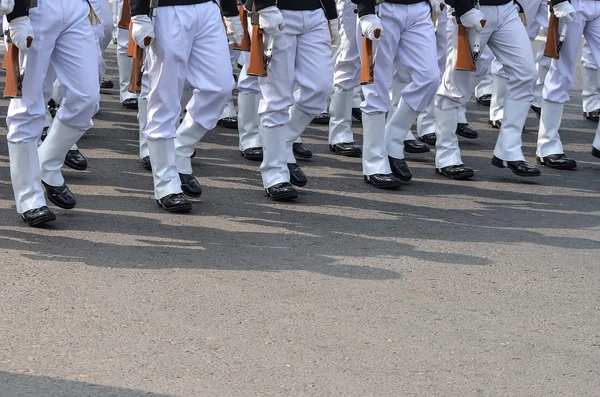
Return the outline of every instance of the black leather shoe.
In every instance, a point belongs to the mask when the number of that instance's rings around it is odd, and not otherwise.
[[[192,174],[179,174],[180,179],[181,183],[181,188],[184,194],[190,197],[200,197],[202,193],[202,189],[200,185],[196,179]]]
[[[542,158],[538,157],[537,158],[538,163],[546,166],[552,168],[564,170],[569,170],[577,168],[577,164],[575,160],[571,158],[569,158],[564,154],[552,154],[554,155],[549,155]]]
[[[237,129],[238,127],[238,117],[236,116],[234,117],[226,117],[218,120],[217,125],[229,129]]]
[[[73,195],[68,187],[64,183],[62,186],[54,187],[56,186],[51,186],[42,181],[42,185],[44,186],[48,200],[57,206],[64,209],[73,209],[76,205],[76,201]]]
[[[422,153],[426,153],[430,151],[430,149],[428,145],[424,143],[414,140],[405,140],[404,143],[404,151],[407,153],[418,154]]]
[[[190,159],[191,159],[195,158],[197,154],[197,150],[195,148],[191,156],[190,155]]]
[[[362,112],[360,108],[352,108],[352,120],[359,123],[362,123]]]
[[[22,218],[29,226],[33,227],[42,225],[52,221],[56,220],[55,214],[46,206],[42,206],[42,207],[30,210],[25,212],[21,214]]]
[[[263,151],[262,147],[253,147],[247,149],[243,151],[241,151],[241,155],[248,160],[253,161],[262,162],[263,160]]]
[[[306,185],[307,183],[307,177],[298,165],[293,163],[288,163],[287,165],[290,175],[290,183],[293,185],[301,187]]]
[[[466,123],[457,123],[456,135],[469,139],[474,139],[478,138],[478,132],[473,129]]]
[[[583,115],[586,119],[596,122],[599,122],[600,118],[600,109],[597,109],[591,112],[584,112]]]
[[[474,177],[474,172],[472,168],[464,166],[463,163],[459,165],[454,165],[448,166],[441,168],[436,168],[436,172],[448,178],[453,179],[463,180],[468,179]]]
[[[506,161],[506,165],[504,165],[504,161],[494,156],[492,160],[492,165],[501,168],[508,168],[516,175],[525,177],[532,176],[540,176],[541,172],[538,167],[529,165],[526,161]]]
[[[100,85],[100,89],[110,89],[114,88],[114,83],[110,80],[103,78],[101,83]]]
[[[436,144],[437,138],[435,133],[428,133],[419,138],[420,141],[425,143],[430,146],[435,146]]]
[[[173,194],[169,195],[157,200],[157,204],[164,209],[169,212],[176,213],[184,213],[188,212],[192,210],[192,202],[182,193],[177,194]]]
[[[330,124],[329,123],[330,119],[329,113],[322,113],[318,115],[311,121],[315,124],[324,125]]]
[[[58,105],[53,99],[50,99],[47,104],[49,113],[50,113],[52,118],[54,118],[59,107],[59,103]]]
[[[269,197],[275,201],[289,201],[297,198],[298,194],[295,188],[289,182],[284,182],[265,189],[267,197]]]
[[[313,153],[305,146],[301,143],[293,143],[293,153],[296,158],[302,160],[309,160],[313,157]]]
[[[407,182],[411,180],[413,176],[405,160],[403,159],[397,159],[393,157],[388,156],[389,161],[393,176],[394,176],[404,182]]]
[[[124,100],[122,104],[125,108],[133,110],[138,110],[138,98],[128,98]]]
[[[400,188],[402,184],[401,180],[396,177],[392,174],[375,174],[373,175],[364,175],[364,181],[368,184],[370,184],[377,188],[384,189],[395,189]]]
[[[152,171],[152,168],[150,158],[149,156],[146,156],[142,158],[142,165],[144,169],[148,171]]]
[[[477,98],[477,102],[482,105],[485,106],[490,106],[492,95],[490,94],[486,94],[479,97]]]
[[[534,105],[531,105],[530,108],[534,113],[539,120],[541,117],[541,108]]]
[[[64,163],[66,166],[75,170],[86,170],[88,165],[87,160],[80,152],[79,150],[69,150],[66,155]]]
[[[592,147],[592,151],[591,154],[595,157],[600,158],[600,150],[595,148],[596,147]]]
[[[49,127],[44,127],[41,135],[40,140],[43,142],[46,138],[48,133]]]
[[[502,120],[488,120],[489,124],[495,129],[500,129],[502,125]]]
[[[338,143],[333,145],[329,145],[329,150],[339,155],[349,157],[361,157],[362,153],[361,147],[356,146],[354,142],[350,142],[346,143]]]

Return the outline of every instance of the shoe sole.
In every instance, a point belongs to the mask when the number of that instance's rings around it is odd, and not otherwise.
[[[584,111],[583,116],[584,118],[591,121],[595,122],[599,122],[600,120],[600,118],[591,117],[587,114]]]
[[[595,158],[600,158],[600,150],[598,150],[594,148],[593,147],[592,153],[591,151],[592,156],[597,157]]]
[[[537,160],[538,164],[551,168],[555,169],[564,170],[572,170],[577,168],[577,164],[569,165],[562,165],[556,166],[544,163],[541,159],[537,158]]]
[[[497,160],[493,158],[491,163],[495,166],[502,169],[507,168],[509,168],[513,173],[514,174],[521,177],[534,177],[541,176],[541,172],[533,173],[529,173],[525,174],[516,172],[516,171],[509,167],[505,166],[504,165],[501,160]]]
[[[467,139],[477,139],[478,137],[478,135],[471,135],[456,133],[456,135]]]
[[[291,180],[290,178],[290,183],[295,186],[300,187],[302,187],[306,185],[308,181],[301,181]]]
[[[312,122],[313,124],[322,125],[328,125],[329,123],[329,119],[313,119]]]
[[[299,155],[295,153],[294,152],[294,157],[298,160],[311,160],[313,156],[307,156]]]
[[[349,152],[340,151],[331,147],[330,146],[329,151],[341,156],[347,157],[351,157],[355,158],[362,157],[362,151],[360,152],[355,152],[347,151]]]
[[[289,192],[291,193],[286,193],[278,195],[272,195],[268,193],[267,192],[267,197],[271,198],[274,201],[290,201],[295,199],[299,196],[298,195],[297,193],[293,193]]]
[[[184,195],[191,198],[197,198],[201,197],[202,193],[202,192],[199,194],[193,194],[188,192],[183,189],[182,190]]]
[[[433,142],[431,143],[426,141],[419,138],[419,141],[428,145],[431,147],[435,147],[436,143],[437,142]]]
[[[399,179],[403,182],[410,182],[412,179],[412,177],[407,178],[399,175],[397,174],[392,173],[395,177]]]
[[[238,128],[238,124],[236,123],[216,123],[220,126],[227,129],[236,129]]]
[[[70,162],[66,161],[65,160],[64,165],[74,170],[83,171],[87,169],[87,164],[84,166],[80,166]]]
[[[430,152],[430,148],[416,150],[412,149],[407,149],[405,146],[404,152],[412,154],[421,154]]]
[[[24,217],[22,220],[26,222],[28,226],[33,227],[40,226],[45,224],[56,220],[56,216],[54,214],[50,214],[46,216],[41,218],[37,218],[33,221],[26,221]]]
[[[168,208],[163,206],[160,202],[157,202],[159,206],[168,212],[173,213],[186,213],[191,211],[192,209],[192,204],[187,205],[181,205],[176,207],[172,207]]]
[[[241,152],[241,156],[245,158],[245,159],[250,161],[261,162],[263,161],[263,157],[261,156],[247,156],[242,153],[244,152]]]
[[[364,178],[365,183],[372,186],[376,188],[387,190],[393,190],[398,189],[403,185],[396,183],[392,183],[374,184],[370,179],[366,178]]]
[[[436,173],[437,173],[447,178],[457,180],[466,180],[470,179],[474,177],[474,173],[473,171],[460,173],[455,175],[450,175],[443,173],[440,169],[436,169]]]

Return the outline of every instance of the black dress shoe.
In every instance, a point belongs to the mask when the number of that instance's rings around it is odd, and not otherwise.
[[[425,143],[430,146],[435,146],[436,144],[437,138],[435,133],[428,133],[419,138],[420,141]]]
[[[364,181],[368,184],[370,184],[377,188],[384,189],[396,189],[401,187],[402,183],[400,179],[396,177],[392,174],[374,174],[372,175],[364,175]]]
[[[75,170],[86,170],[88,165],[87,160],[80,152],[79,150],[69,150],[66,155],[64,163],[66,166]]]
[[[44,127],[41,135],[40,140],[43,142],[46,138],[48,133],[49,127]]]
[[[164,209],[169,212],[176,213],[184,213],[188,212],[192,210],[192,203],[184,194],[180,193],[178,194],[173,194],[169,195],[157,200],[157,204]]]
[[[58,105],[53,99],[50,99],[47,104],[49,113],[51,114],[52,118],[54,118],[59,107],[59,103]]]
[[[492,95],[490,94],[486,94],[479,97],[476,99],[478,103],[484,106],[490,106]]]
[[[403,159],[397,159],[393,157],[388,156],[389,161],[393,176],[394,176],[404,182],[407,182],[411,180],[413,176],[405,160]]]
[[[315,124],[324,125],[330,124],[329,123],[330,119],[329,113],[322,113],[318,115],[311,121]]]
[[[549,155],[542,158],[538,157],[537,158],[538,163],[546,166],[552,168],[565,170],[569,170],[577,168],[577,164],[575,160],[571,158],[569,158],[564,154],[552,154],[554,155]]]
[[[122,104],[125,108],[133,110],[138,110],[138,98],[128,98],[124,100]]]
[[[360,108],[352,108],[352,120],[356,122],[362,123],[362,112]]]
[[[492,160],[492,165],[501,168],[509,168],[515,175],[520,176],[526,177],[531,176],[540,176],[541,172],[538,167],[529,165],[526,161],[506,161],[506,165],[504,165],[504,161],[494,156]]]
[[[530,108],[534,113],[539,120],[541,117],[541,108],[536,106],[532,104],[530,107]]]
[[[194,149],[194,150],[191,156],[190,155],[190,159],[192,159],[196,157],[197,153],[197,149]]]
[[[500,129],[502,125],[502,120],[489,120],[489,124],[495,129]]]
[[[290,175],[290,183],[293,185],[301,187],[306,185],[307,183],[307,177],[298,165],[293,163],[288,163],[287,165]]]
[[[405,152],[415,154],[426,153],[430,151],[430,147],[426,144],[415,140],[405,140],[404,143],[404,150]]]
[[[55,214],[46,206],[42,206],[42,207],[26,211],[21,215],[23,220],[31,227],[39,226],[47,223],[56,220]]]
[[[293,152],[294,156],[298,159],[305,160],[309,160],[313,157],[313,153],[305,146],[301,143],[293,143]]]
[[[100,89],[110,89],[114,88],[114,84],[112,80],[110,80],[103,78],[101,83],[100,85]]]
[[[184,194],[190,197],[200,197],[202,193],[202,189],[196,178],[191,174],[183,174],[179,174],[181,184],[181,188]]]
[[[217,125],[229,129],[237,129],[238,127],[238,117],[236,116],[234,117],[226,117],[218,120]]]
[[[441,168],[436,168],[436,172],[448,178],[453,179],[463,180],[468,179],[474,177],[474,172],[472,168],[464,166],[463,163],[459,165],[454,165],[448,166]]]
[[[76,201],[73,195],[68,187],[64,183],[62,186],[54,187],[56,186],[51,186],[42,181],[42,185],[44,186],[48,200],[57,206],[64,209],[73,209],[76,205]]]
[[[247,149],[243,151],[241,151],[241,155],[248,160],[253,161],[262,162],[263,160],[263,148],[261,147],[253,147]]]
[[[152,168],[150,158],[149,156],[146,156],[142,158],[142,165],[144,169],[148,171],[152,171]]]
[[[338,143],[333,145],[329,145],[329,150],[339,155],[349,157],[361,157],[362,151],[360,147],[353,142],[349,142],[347,143]]]
[[[595,157],[600,158],[600,150],[595,148],[596,147],[592,147],[592,151],[591,154]]]
[[[599,122],[600,118],[600,109],[597,109],[591,112],[584,112],[583,114],[586,119],[596,122]]]
[[[289,201],[297,198],[298,194],[295,188],[289,182],[284,182],[265,189],[267,197],[269,197],[275,201]]]
[[[473,129],[466,123],[457,123],[456,135],[469,139],[474,139],[478,138],[478,132]]]

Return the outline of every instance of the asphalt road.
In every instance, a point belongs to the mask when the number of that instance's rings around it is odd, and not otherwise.
[[[237,132],[219,128],[207,135],[192,163],[205,191],[190,215],[171,215],[158,208],[153,198],[151,174],[143,170],[137,156],[137,125],[135,113],[121,108],[116,90],[104,95],[94,127],[79,143],[90,162],[88,172],[63,171],[79,203],[74,211],[55,209],[59,219],[46,229],[28,228],[14,211],[4,127],[0,136],[0,397],[159,396],[163,397],[230,396],[599,396],[600,388],[600,161],[589,154],[596,124],[581,118],[580,79],[560,130],[567,152],[579,161],[579,170],[568,172],[544,169],[541,178],[523,180],[489,164],[497,132],[487,125],[487,108],[470,102],[468,118],[481,135],[476,141],[460,140],[464,161],[477,171],[473,181],[451,181],[434,174],[434,154],[408,155],[415,179],[397,192],[379,191],[363,183],[359,159],[342,158],[328,153],[325,128],[312,125],[304,134],[305,142],[315,153],[314,161],[301,163],[310,181],[294,204],[276,204],[264,196],[257,164],[245,161],[237,149]],[[530,113],[523,139],[526,156],[533,162],[538,120]],[[109,53],[109,77],[116,81],[115,56]],[[1,100],[1,114],[5,116],[7,100]],[[363,140],[356,126],[357,143]]]

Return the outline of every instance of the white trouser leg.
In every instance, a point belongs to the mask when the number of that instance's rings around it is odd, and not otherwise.
[[[172,194],[177,194],[182,193],[180,180],[175,162],[175,138],[164,139],[159,138],[157,139],[148,139],[148,145],[149,153],[151,160],[154,185],[155,198],[158,200]]]
[[[583,83],[582,98],[582,103],[583,111],[587,113],[600,109],[600,72],[596,67],[595,69],[586,67],[582,64],[581,69]]]
[[[286,136],[287,158],[287,163],[294,164],[297,162],[293,153],[293,144],[297,142],[302,133],[313,119],[315,115],[308,114],[299,109],[296,105],[295,105],[290,108],[289,113],[290,115],[288,123],[286,125]]]
[[[595,137],[593,143],[593,147],[597,149],[598,150],[600,150],[600,124],[599,124],[596,131]]]
[[[385,128],[385,142],[387,147],[387,151],[390,156],[397,159],[404,159],[404,142],[408,134],[410,134],[412,139],[414,138],[410,132],[410,129],[418,114],[415,110],[414,110],[401,98],[397,109],[392,118],[387,121]]]
[[[27,211],[45,206],[46,204],[42,188],[37,146],[35,141],[21,144],[8,143],[10,164],[10,171],[17,212],[21,214]]]
[[[47,137],[38,149],[41,172],[41,179],[50,186],[63,186],[64,180],[61,171],[66,155],[73,143],[78,141],[81,136],[85,133],[85,130],[72,128],[62,123],[63,122],[57,117],[53,122]]]
[[[177,136],[175,140],[176,163],[177,169],[180,174],[192,174],[191,156],[193,153],[196,145],[208,131],[199,124],[187,113],[177,131]]]
[[[401,98],[401,94],[403,90],[407,87],[410,82],[410,76],[404,68],[401,72],[396,68],[393,73],[391,85],[390,96],[391,101],[389,110],[387,114],[387,120],[391,119],[396,111]]]
[[[417,118],[417,133],[419,137],[423,137],[424,135],[432,133],[436,133],[435,126],[435,114],[434,112],[435,104],[433,100],[429,106],[428,106],[426,110],[420,113]]]
[[[490,120],[495,121],[500,121],[503,119],[504,111],[504,104],[506,93],[506,86],[508,79],[494,73],[494,91],[490,105]]]
[[[361,66],[360,55],[358,44],[356,37],[357,18],[356,14],[357,6],[350,0],[336,0],[340,29],[340,44],[334,67],[334,87],[336,91],[347,91],[352,90],[359,85],[360,70]]]
[[[563,154],[563,148],[559,134],[559,129],[561,124],[564,104],[551,102],[543,100],[541,108],[542,112],[540,120],[536,155],[539,157],[545,157],[554,154]]]
[[[260,100],[260,94],[245,92],[240,92],[238,95],[238,120],[239,142],[239,147],[241,151],[262,146],[258,129],[259,123],[259,119],[258,112]]]
[[[136,94],[129,92],[128,88],[130,83],[130,79],[132,64],[132,58],[127,57],[127,50],[129,34],[129,31],[124,29],[119,28],[117,36],[117,62],[119,74],[119,83],[120,99],[121,103],[127,99],[136,97]]]
[[[219,120],[225,118],[231,118],[236,117],[238,116],[236,112],[235,107],[233,100],[233,98],[231,98],[226,104],[224,108],[219,117]]]
[[[259,125],[260,138],[263,146],[263,159],[260,168],[264,189],[268,188],[278,184],[290,181],[289,171],[287,167],[286,132],[286,127],[283,125],[272,127],[267,127]]]
[[[521,161],[525,160],[522,151],[522,130],[529,111],[530,101],[523,101],[521,102],[508,99],[505,102],[505,114],[503,120],[501,129],[494,150],[494,155],[499,158],[506,161]]]
[[[188,108],[187,107],[191,100],[192,99],[194,90],[187,79],[186,79],[184,84],[182,94],[181,93],[180,105],[183,113],[183,111]]]
[[[455,133],[458,120],[458,108],[441,109],[434,107],[436,126],[435,128],[437,140],[436,141],[436,168],[443,168],[449,166],[463,164],[462,161],[458,144],[458,139]]]
[[[363,123],[363,143],[362,166],[364,175],[385,174],[391,174],[387,150],[385,143],[385,114],[382,113],[370,114],[363,113],[362,117]]]
[[[485,95],[491,95],[493,92],[493,76],[490,69],[488,69],[483,78],[474,89],[474,93],[477,98],[479,98]]]
[[[351,130],[352,116],[352,102],[354,94],[354,90],[338,90],[336,89],[332,96],[329,111],[330,116],[329,131],[329,144],[334,145],[340,143],[349,143],[354,141],[353,134]]]
[[[149,156],[148,145],[147,139],[144,133],[145,128],[147,123],[147,98],[141,96],[138,100],[138,114],[139,136],[139,155],[141,159]]]

